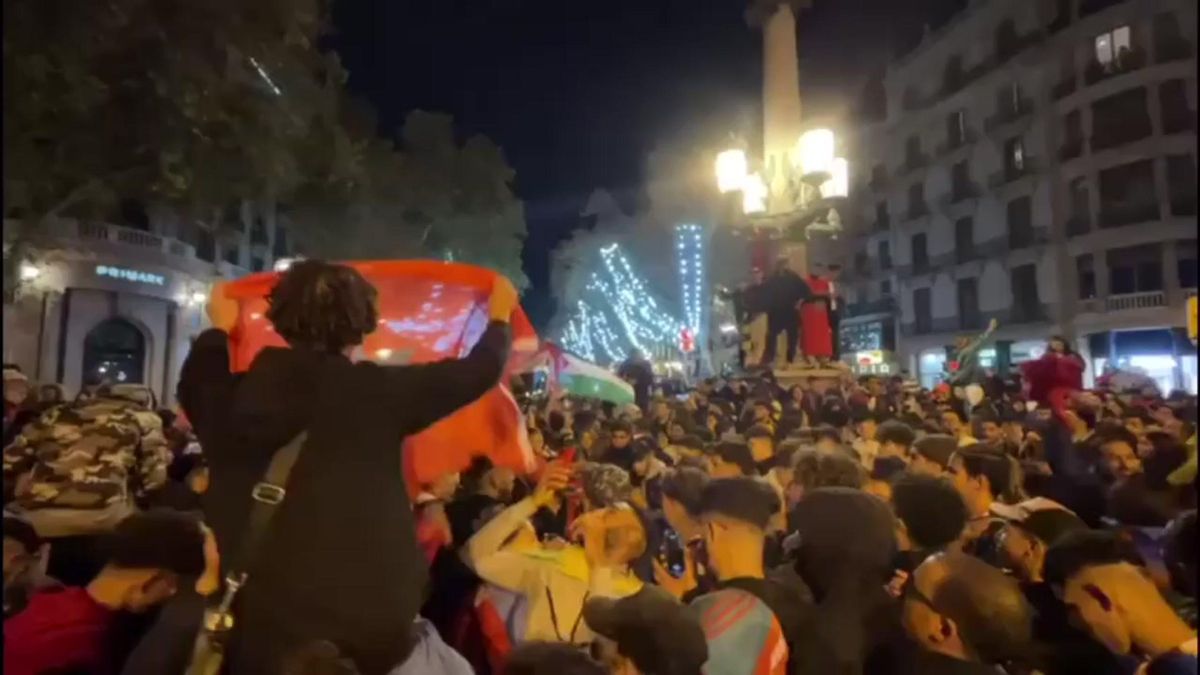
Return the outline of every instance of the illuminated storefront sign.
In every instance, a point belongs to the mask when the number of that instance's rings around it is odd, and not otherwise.
[[[859,351],[856,355],[856,360],[859,365],[864,366],[879,365],[885,362],[884,353],[879,350],[872,350],[868,351]]]
[[[166,281],[164,276],[143,271],[104,265],[99,265],[95,267],[95,272],[97,276],[106,277],[123,280],[160,286],[166,286]]]

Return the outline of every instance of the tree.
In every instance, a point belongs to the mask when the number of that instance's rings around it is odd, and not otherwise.
[[[41,226],[56,216],[105,217],[121,198],[168,206],[190,219],[219,222],[228,204],[241,200],[287,195],[300,184],[305,161],[299,152],[322,135],[336,134],[334,97],[345,78],[338,62],[314,48],[324,18],[321,0],[214,0],[198,3],[115,0],[83,4],[62,0],[13,0],[5,3],[4,50],[4,189],[7,251],[16,260],[37,241]]]
[[[520,288],[529,284],[521,268],[521,251],[525,234],[523,207],[510,188],[515,172],[508,166],[500,149],[484,136],[473,136],[460,145],[456,140],[451,116],[417,110],[409,114],[400,131],[398,144],[370,135],[372,115],[360,108],[350,143],[361,155],[348,185],[301,190],[292,214],[309,246],[332,258],[433,257],[481,265],[505,274]]]

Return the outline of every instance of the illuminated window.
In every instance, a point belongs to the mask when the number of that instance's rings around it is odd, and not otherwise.
[[[1097,35],[1094,41],[1096,58],[1099,63],[1107,69],[1113,67],[1119,63],[1123,54],[1131,48],[1131,34],[1129,26],[1121,26],[1111,31]]]

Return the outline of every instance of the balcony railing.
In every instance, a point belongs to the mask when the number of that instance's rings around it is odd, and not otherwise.
[[[930,160],[929,156],[922,152],[906,155],[902,168],[902,172],[911,172],[925,167],[929,164]]]
[[[1145,51],[1140,48],[1131,48],[1118,54],[1114,60],[1107,64],[1102,64],[1094,59],[1088,63],[1084,75],[1085,83],[1090,86],[1106,79],[1135,71],[1144,67],[1147,61]]]
[[[894,299],[890,297],[886,297],[871,301],[864,301],[847,305],[845,309],[845,316],[849,318],[890,312],[894,310]]]
[[[1025,159],[1022,167],[1009,167],[1002,171],[992,174],[989,179],[989,186],[993,188],[998,188],[1035,173],[1035,168],[1031,159]]]
[[[1111,295],[1106,298],[1105,307],[1107,311],[1118,311],[1166,307],[1166,291],[1150,291],[1125,294]]]
[[[1033,110],[1033,104],[1028,98],[1020,98],[1015,104],[1010,107],[1000,110],[985,120],[984,126],[986,131],[990,133],[1008,124],[1030,115]]]
[[[1156,63],[1164,63],[1179,60],[1185,60],[1191,58],[1193,54],[1192,44],[1184,38],[1175,38],[1173,39],[1165,39],[1157,42],[1155,46],[1155,59]]]
[[[960,138],[947,138],[939,144],[935,149],[935,156],[940,158],[966,146],[977,140],[977,135],[974,131],[967,129]]]
[[[1086,235],[1091,230],[1090,217],[1081,216],[1072,216],[1067,219],[1066,224],[1067,237],[1073,237]]]
[[[1099,216],[1099,225],[1103,228],[1112,228],[1119,227],[1156,220],[1161,217],[1158,202],[1143,202],[1145,203],[1113,204],[1102,206]]]
[[[1059,82],[1052,87],[1051,92],[1051,96],[1053,100],[1058,100],[1072,94],[1076,89],[1076,78],[1072,76]]]
[[[1093,152],[1112,148],[1147,138],[1152,135],[1152,129],[1149,118],[1143,115],[1135,117],[1128,117],[1119,122],[1115,121],[1105,124],[1098,119],[1094,125],[1094,132],[1090,142]]]
[[[98,222],[70,220],[58,220],[51,225],[51,230],[55,235],[64,238],[107,242],[113,244],[157,251],[173,256],[195,258],[195,250],[191,245],[176,239],[121,226]]]
[[[1060,147],[1059,152],[1059,156],[1060,160],[1065,161],[1078,157],[1083,153],[1084,140],[1080,138],[1065,141]]]
[[[930,210],[927,203],[923,201],[910,204],[905,213],[905,220],[914,220],[926,216],[930,214]]]

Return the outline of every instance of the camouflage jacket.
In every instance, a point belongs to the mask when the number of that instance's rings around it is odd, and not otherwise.
[[[27,425],[3,451],[3,472],[6,487],[13,486],[16,505],[23,510],[58,509],[96,510],[117,506],[133,506],[148,493],[165,485],[171,456],[159,416],[142,406],[117,398],[99,398],[84,402],[55,406]]]

